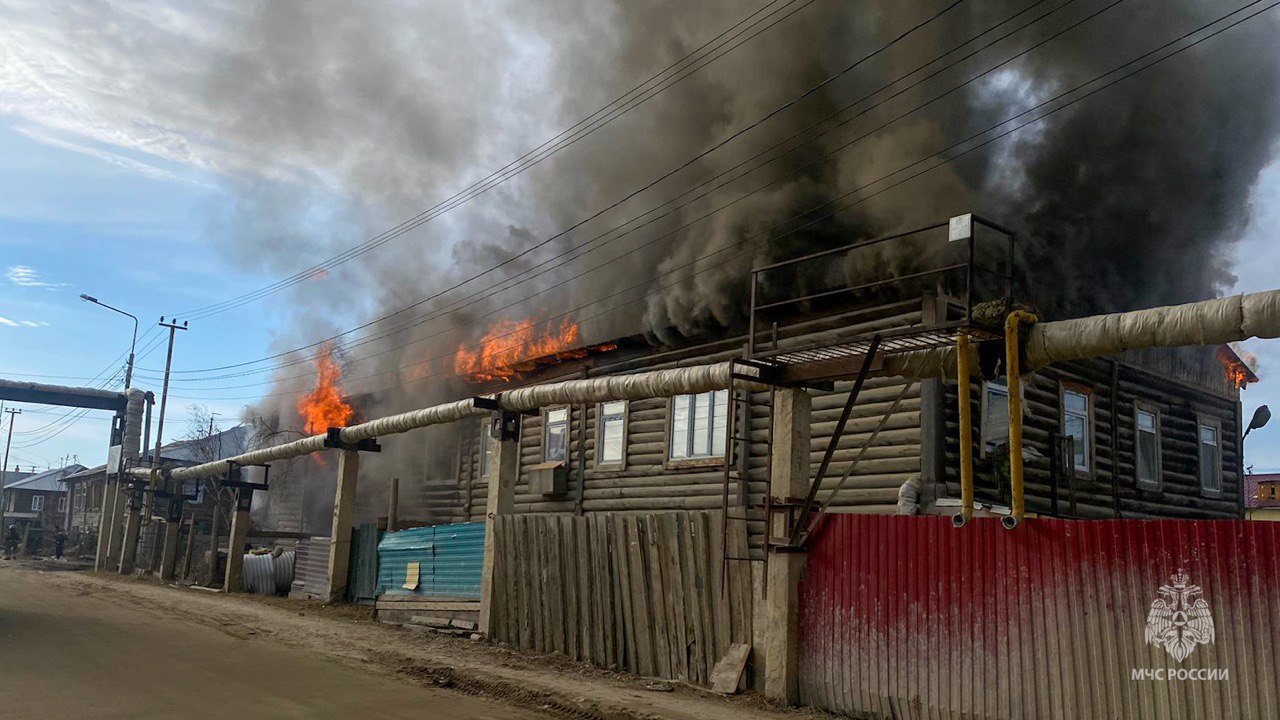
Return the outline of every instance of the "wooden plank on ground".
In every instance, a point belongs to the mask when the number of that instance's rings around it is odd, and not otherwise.
[[[737,693],[741,687],[745,669],[750,652],[751,646],[744,643],[733,643],[729,648],[725,655],[716,663],[711,673],[710,686],[713,691],[727,695]]]
[[[666,611],[666,599],[667,594],[663,579],[661,550],[658,545],[660,530],[656,516],[648,515],[643,518],[642,537],[649,582],[650,614],[653,623],[654,653],[656,669],[655,675],[674,680],[675,674],[670,647],[670,634]]]
[[[628,547],[627,555],[631,585],[631,603],[634,627],[637,664],[635,671],[641,675],[652,676],[657,674],[654,661],[652,631],[653,624],[648,597],[648,583],[642,532],[642,519],[628,515],[625,519],[626,538]]]

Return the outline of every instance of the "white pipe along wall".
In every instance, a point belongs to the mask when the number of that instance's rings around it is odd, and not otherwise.
[[[1223,344],[1252,338],[1280,338],[1280,289],[1186,304],[1036,324],[1027,331],[1025,358],[1030,370],[1056,362],[1103,356],[1134,349]],[[511,390],[490,396],[506,411],[526,411],[557,404],[588,404],[616,400],[637,400],[756,386],[733,380],[729,361],[712,364],[561,382]],[[380,418],[339,430],[341,441],[349,443],[489,414],[489,410],[476,407],[470,398]],[[259,465],[325,450],[325,435],[315,435],[300,440],[249,452],[232,458],[173,470],[170,476],[181,481],[226,474],[232,462],[238,465]],[[888,356],[876,375],[918,379],[956,375],[955,348],[942,348]],[[150,470],[136,467],[132,474],[148,478]]]

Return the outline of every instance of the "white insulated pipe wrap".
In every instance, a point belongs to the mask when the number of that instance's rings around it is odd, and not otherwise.
[[[1175,306],[1037,324],[1027,332],[1026,362],[1034,369],[1056,362],[1109,355],[1132,349],[1220,344],[1252,338],[1280,338],[1280,289]],[[701,393],[733,387],[729,361],[713,364],[568,381],[511,390],[496,395],[504,410],[523,411],[561,404],[590,404],[613,400],[635,400]],[[340,438],[349,443],[489,414],[465,399],[386,417],[341,429]],[[918,379],[955,376],[955,347],[888,355],[882,369],[871,374]],[[254,451],[229,459],[239,465],[258,465],[324,450],[325,435],[316,435],[293,442]],[[185,480],[225,474],[230,464],[224,460],[171,471],[174,479]]]
[[[145,399],[146,395],[141,389],[131,388],[127,391],[126,398],[125,420],[122,453],[125,458],[137,460],[141,453],[141,439],[144,421]]]

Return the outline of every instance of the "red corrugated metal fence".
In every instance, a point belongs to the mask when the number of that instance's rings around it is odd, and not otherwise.
[[[801,693],[803,702],[863,718],[1276,718],[1280,637],[1280,523],[1237,521],[1080,521],[1029,519],[1016,531],[1003,530],[995,519],[979,519],[960,529],[951,528],[949,518],[831,515],[814,540],[801,590]],[[1181,661],[1174,655],[1191,649]]]

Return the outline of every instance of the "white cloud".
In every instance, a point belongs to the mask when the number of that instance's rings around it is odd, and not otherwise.
[[[48,327],[48,322],[27,320],[15,320],[4,316],[0,316],[0,326],[33,328]]]
[[[6,277],[12,284],[26,288],[41,288],[50,290],[65,286],[67,283],[55,283],[46,281],[34,268],[24,265],[15,265],[7,268]]]

